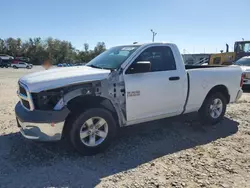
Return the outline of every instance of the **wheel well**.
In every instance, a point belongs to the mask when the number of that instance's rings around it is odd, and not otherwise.
[[[223,94],[225,97],[227,101],[227,105],[230,101],[230,97],[227,87],[223,85],[218,85],[214,87],[213,87],[208,93],[205,99],[209,96],[214,93],[218,93],[218,92]]]
[[[63,137],[65,137],[66,133],[69,132],[72,122],[76,117],[78,115],[82,112],[90,108],[103,108],[111,112],[114,118],[117,123],[119,122],[117,113],[114,106],[113,105],[109,99],[103,97],[97,96],[79,96],[75,98],[70,100],[67,105],[67,106],[70,111],[70,112],[65,121],[65,123],[63,131]]]
[[[102,107],[107,109],[111,111],[115,111],[115,109],[110,100],[106,98],[98,96],[92,96],[88,95],[86,96],[79,96],[70,100],[67,104],[68,109],[72,112],[78,112],[83,111],[90,108],[98,108]]]

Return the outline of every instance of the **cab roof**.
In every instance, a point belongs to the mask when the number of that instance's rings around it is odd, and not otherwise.
[[[174,43],[164,42],[152,42],[148,43],[141,43],[131,44],[127,44],[121,45],[123,44],[119,45],[115,45],[118,46],[133,46],[137,47],[149,45],[154,45],[152,44],[156,45],[169,44],[170,44],[170,45]]]

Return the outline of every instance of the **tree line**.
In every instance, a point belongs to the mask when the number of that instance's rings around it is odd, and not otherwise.
[[[46,39],[41,39],[40,37],[34,38],[30,38],[24,42],[19,38],[10,38],[4,39],[0,39],[0,54],[6,54],[15,57],[24,57],[29,58],[31,63],[35,65],[39,65],[46,60],[49,60],[52,64],[65,63],[77,63],[81,62],[81,63],[89,61],[107,49],[104,42],[98,42],[96,46],[95,46],[93,50],[89,49],[89,44],[84,43],[83,50],[78,50],[72,46],[71,42],[63,40],[55,39],[50,37]]]

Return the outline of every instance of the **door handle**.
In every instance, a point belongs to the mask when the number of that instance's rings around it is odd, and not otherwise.
[[[174,77],[169,77],[169,80],[172,81],[179,80],[181,78],[178,76]]]

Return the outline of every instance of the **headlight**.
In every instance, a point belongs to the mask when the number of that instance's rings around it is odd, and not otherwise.
[[[34,103],[35,109],[42,110],[53,110],[58,101],[62,98],[62,92],[60,91],[42,91],[44,92],[36,93],[32,93],[32,98]]]
[[[58,106],[56,106],[60,99],[62,99],[63,96],[69,92],[74,91],[72,90],[80,89],[80,88],[84,90],[84,88],[92,88],[92,84],[80,84],[78,85],[73,85],[55,89],[44,91],[37,93],[32,93],[32,97],[35,108],[35,109],[42,110],[58,110],[58,107],[60,110],[62,104],[61,104]],[[56,109],[53,108],[57,107],[56,108]]]

